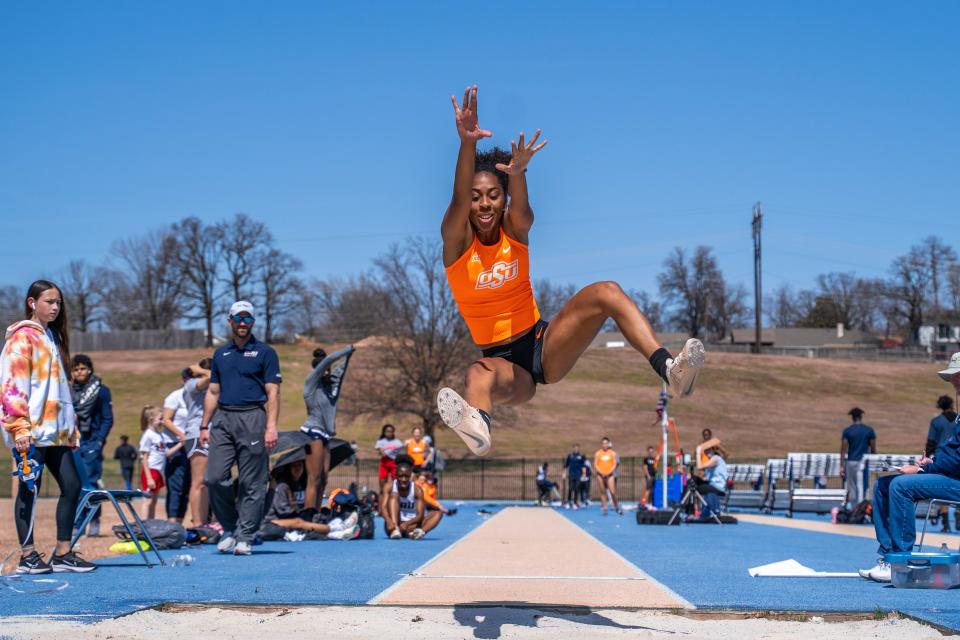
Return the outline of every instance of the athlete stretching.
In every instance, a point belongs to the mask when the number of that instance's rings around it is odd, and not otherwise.
[[[647,319],[617,283],[608,281],[591,284],[574,295],[549,324],[540,318],[530,280],[528,240],[534,217],[528,198],[525,171],[531,159],[547,142],[536,144],[540,130],[526,143],[522,132],[510,153],[497,149],[477,154],[476,142],[493,134],[479,127],[476,84],[465,91],[462,106],[452,97],[460,143],[452,199],[442,221],[443,261],[454,298],[476,344],[482,348],[483,357],[470,365],[466,373],[466,399],[447,387],[438,393],[438,410],[443,421],[458,433],[474,454],[484,455],[491,449],[490,416],[494,404],[513,405],[528,402],[535,394],[537,384],[559,382],[572,368],[609,317],[615,321],[628,342],[648,359],[652,367],[668,384],[673,395],[689,396],[704,359],[704,347],[699,340],[689,339],[676,359],[660,345]]]

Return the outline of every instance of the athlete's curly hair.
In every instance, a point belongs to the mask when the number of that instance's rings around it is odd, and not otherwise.
[[[475,159],[475,173],[482,171],[492,173],[498,180],[505,194],[508,190],[508,181],[509,175],[495,168],[497,164],[503,164],[508,165],[511,160],[511,153],[499,147],[496,146],[491,149],[486,151],[478,152]]]

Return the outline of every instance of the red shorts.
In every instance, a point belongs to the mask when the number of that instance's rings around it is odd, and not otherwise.
[[[141,470],[141,490],[145,492],[151,492],[155,493],[160,491],[165,485],[163,474],[159,471],[155,469],[148,469],[154,481],[155,485],[154,489],[151,490],[148,485],[146,473],[147,469],[143,468]]]
[[[379,465],[379,481],[382,483],[388,480],[396,480],[396,464],[395,460],[385,457],[381,457]]]

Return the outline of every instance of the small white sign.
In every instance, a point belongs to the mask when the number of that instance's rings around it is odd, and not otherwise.
[[[625,348],[625,342],[623,341],[606,341],[606,348]]]

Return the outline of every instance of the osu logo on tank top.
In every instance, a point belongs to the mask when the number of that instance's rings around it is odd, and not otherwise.
[[[446,268],[447,277],[454,298],[476,344],[485,345],[496,343],[520,334],[536,324],[540,317],[534,297],[530,277],[529,248],[501,231],[500,237],[496,243],[484,246],[475,235],[472,244],[454,263]]]
[[[518,259],[509,263],[503,262],[496,262],[489,270],[481,272],[477,277],[475,289],[493,289],[501,287],[508,281],[515,279],[519,274]]]

